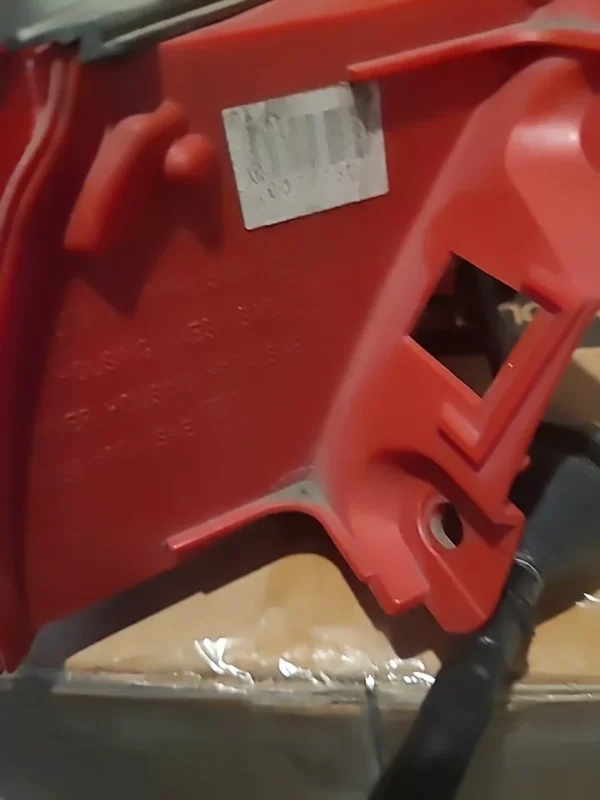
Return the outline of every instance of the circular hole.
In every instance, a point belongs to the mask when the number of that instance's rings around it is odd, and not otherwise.
[[[430,520],[430,529],[433,536],[440,545],[447,549],[455,549],[461,544],[464,534],[462,521],[454,506],[447,502],[443,502],[436,507]]]

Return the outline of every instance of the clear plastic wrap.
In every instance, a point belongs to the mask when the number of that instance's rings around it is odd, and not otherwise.
[[[383,615],[364,589],[352,580],[321,532],[297,519],[281,518],[245,532],[241,540],[140,589],[47,629],[39,638],[26,667],[17,678],[0,680],[0,712],[11,733],[0,750],[0,796],[61,798],[78,796],[128,798],[143,795],[148,798],[208,796],[215,799],[241,796],[256,800],[278,795],[315,800],[362,800],[404,735],[450,641],[422,609],[393,621]],[[595,798],[600,769],[597,754],[597,730],[600,717],[600,599],[590,592],[571,605],[576,587],[565,587],[548,601],[549,620],[541,625],[530,654],[530,674],[516,688],[507,714],[499,715],[487,734],[468,775],[461,799],[529,800],[534,797],[562,800],[567,789],[582,800]],[[301,540],[311,552],[287,552],[233,580],[223,580],[217,569],[222,557],[224,569],[238,547],[259,547],[266,562],[277,549],[295,550]],[[197,591],[173,603],[173,599],[204,583],[205,569],[211,573],[211,591]],[[145,613],[150,615],[132,625],[121,626]]]
[[[303,696],[341,691],[347,695],[362,693],[368,675],[377,683],[410,690],[417,685],[428,687],[439,664],[433,649],[444,645],[445,637],[423,609],[396,620],[386,618],[365,589],[352,579],[322,531],[310,521],[295,517],[282,517],[257,525],[208,553],[201,559],[134,591],[68,620],[49,627],[38,639],[28,663],[29,668],[57,669],[64,662],[65,674],[145,684],[251,694],[261,690],[276,690]],[[227,580],[227,564],[240,539],[244,550],[256,548],[266,563],[231,581]],[[107,637],[105,631],[123,626],[123,621],[146,613],[148,605],[170,600],[175,586],[181,593],[203,584],[210,576],[213,589],[194,593]],[[305,552],[290,552],[301,542]],[[99,640],[89,647],[82,646],[86,640]]]
[[[369,685],[380,705],[401,707],[418,705],[431,682],[451,641],[424,609],[417,609],[395,620],[385,616],[363,587],[352,579],[322,532],[305,519],[282,517],[244,531],[243,547],[258,546],[267,562],[270,544],[280,551],[294,549],[300,540],[310,552],[289,552],[231,581],[220,580],[217,568],[236,548],[239,538],[202,559],[111,601],[46,629],[37,641],[25,670],[52,674],[60,684],[87,681],[151,687],[187,689],[202,693],[243,696],[250,700],[302,705],[363,701]],[[594,693],[600,682],[600,598],[585,588],[585,582],[561,588],[547,599],[544,611],[548,619],[540,625],[529,655],[529,671],[515,691],[515,698],[543,699],[565,693]],[[212,570],[212,590],[196,592],[169,605],[169,598],[204,583],[205,571]],[[129,626],[127,620],[142,616],[161,602],[167,606]]]
[[[0,679],[0,713],[11,732],[0,749],[0,797],[117,797],[237,797],[241,793],[251,800],[279,795],[316,800],[364,799],[385,760],[399,744],[451,641],[422,608],[392,620],[383,614],[366,588],[352,577],[322,530],[305,519],[283,516],[242,531],[171,573],[43,631],[18,677]],[[498,716],[484,740],[466,780],[461,799],[529,800],[533,797],[561,800],[569,793],[581,800],[596,798],[600,771],[597,740],[600,706],[600,566],[590,564],[590,574],[546,597],[543,620],[529,653],[529,671],[515,687],[507,713]],[[586,387],[600,377],[600,349],[585,350],[568,377],[575,390],[558,392],[555,412],[582,417],[581,402],[589,413],[591,399]]]

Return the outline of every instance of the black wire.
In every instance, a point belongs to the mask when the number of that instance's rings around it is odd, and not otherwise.
[[[529,566],[516,563],[496,611],[487,624],[480,630],[463,638],[449,661],[445,663],[424,701],[401,749],[383,775],[370,796],[370,800],[451,800],[461,784],[475,749],[505,688],[520,655],[530,642],[535,624],[535,609],[541,587],[541,578]]]

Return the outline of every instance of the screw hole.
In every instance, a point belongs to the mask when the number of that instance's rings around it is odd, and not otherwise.
[[[464,534],[462,521],[454,506],[447,502],[442,502],[435,508],[430,521],[430,530],[433,536],[440,545],[446,549],[455,549],[461,544]]]

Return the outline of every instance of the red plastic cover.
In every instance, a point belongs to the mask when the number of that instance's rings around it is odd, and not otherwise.
[[[252,519],[281,511],[302,511],[320,520],[354,570],[391,614],[423,602],[449,631],[467,631],[488,617],[503,583],[523,521],[507,496],[553,388],[598,305],[600,276],[596,266],[600,152],[596,135],[599,29],[577,23],[575,13],[599,21],[592,2],[456,1],[450,17],[446,0],[272,1],[250,12],[123,59],[82,66],[71,51],[54,48],[0,57],[0,124],[6,144],[0,153],[0,404],[0,645],[7,668],[15,667],[40,625],[172,567],[181,558]],[[478,396],[418,345],[409,334],[454,254],[534,298],[541,307],[534,321],[484,397]],[[446,503],[459,514],[465,535],[459,547],[446,548],[434,534]]]

